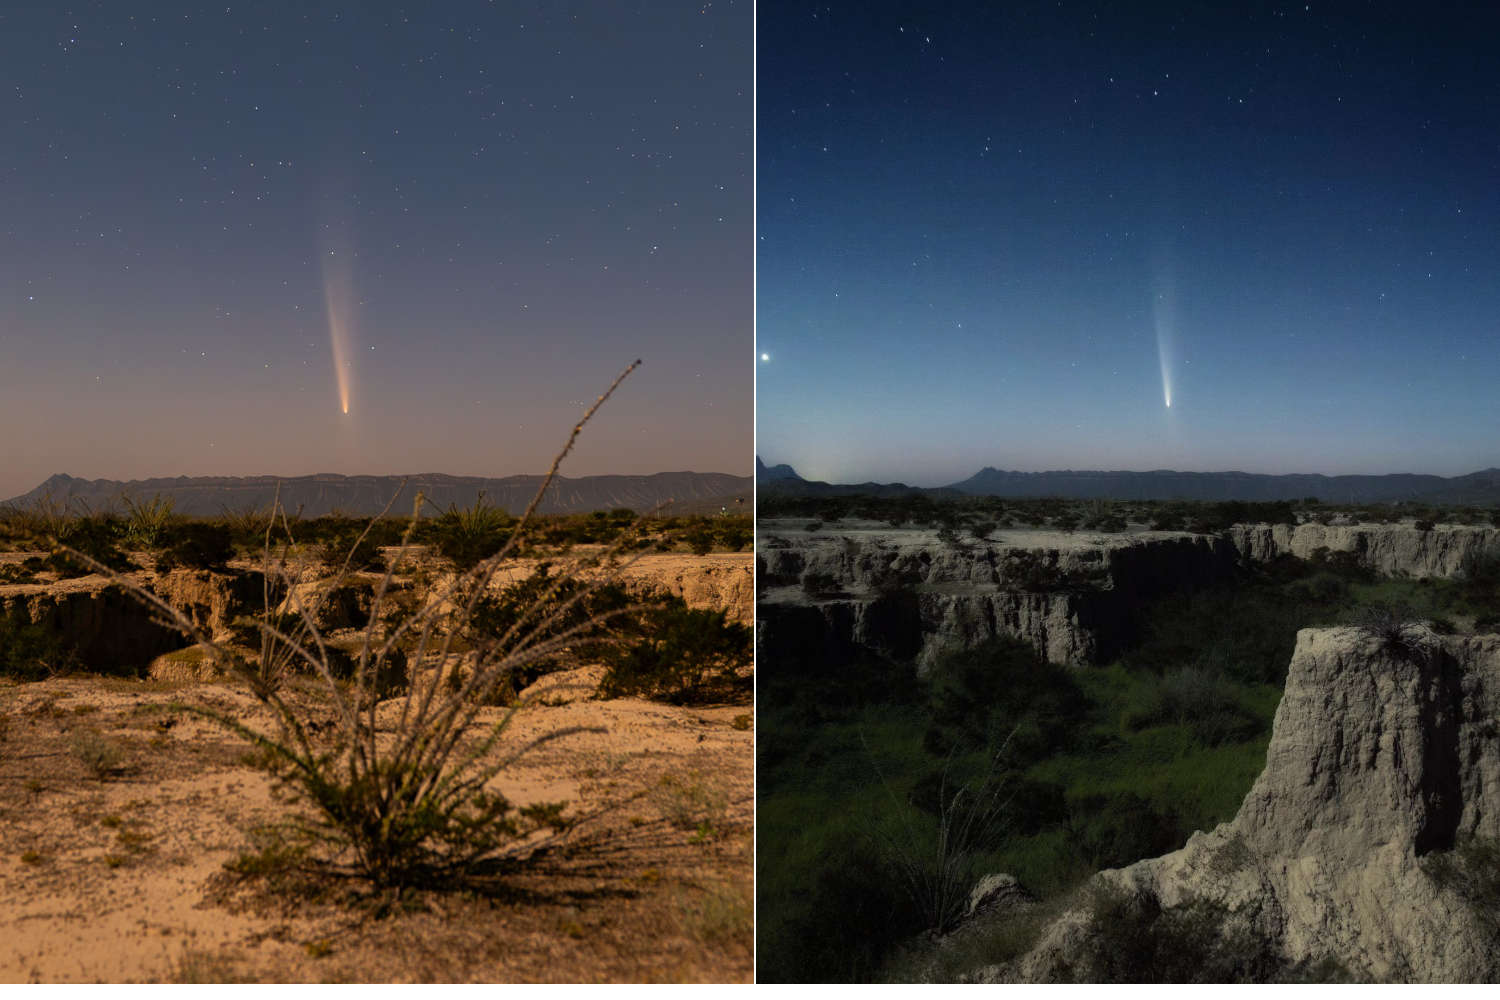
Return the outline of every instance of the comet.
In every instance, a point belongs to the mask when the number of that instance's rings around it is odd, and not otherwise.
[[[1157,267],[1152,309],[1165,407],[1169,410],[1172,405],[1171,352],[1175,321],[1175,291],[1170,270],[1163,264]]]
[[[352,254],[337,250],[327,250],[323,257],[323,272],[325,307],[339,404],[343,414],[348,415],[350,408],[352,383],[352,332],[354,311]]]

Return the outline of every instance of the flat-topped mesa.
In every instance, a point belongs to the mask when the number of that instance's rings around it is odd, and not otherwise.
[[[1230,575],[1236,560],[1235,549],[1216,537],[1175,532],[1124,534],[1007,529],[987,539],[943,539],[936,530],[894,529],[864,521],[808,532],[805,522],[762,522],[758,554],[761,600],[757,626],[763,655],[774,656],[788,644],[813,644],[841,656],[859,647],[895,659],[914,659],[923,673],[946,651],[974,646],[1001,635],[1023,639],[1051,662],[1080,666],[1110,658],[1126,635],[1131,614],[1147,597],[1184,586],[1206,584]],[[815,637],[817,621],[834,634]]]
[[[1440,525],[1424,531],[1410,524],[1330,525],[1313,524],[1287,525],[1243,524],[1231,527],[1224,533],[1245,560],[1265,563],[1285,554],[1308,560],[1319,550],[1353,553],[1363,567],[1381,575],[1448,578],[1462,574],[1466,560],[1477,554],[1500,555],[1500,527]]]
[[[1283,962],[1307,965],[1331,958],[1359,977],[1383,981],[1443,982],[1492,981],[1500,975],[1500,953],[1493,948],[1493,918],[1464,899],[1468,875],[1442,877],[1444,853],[1474,837],[1493,843],[1500,831],[1500,635],[1440,636],[1414,625],[1395,646],[1350,627],[1300,630],[1262,772],[1232,820],[1207,833],[1196,833],[1180,851],[1099,874],[1098,880],[1164,911],[1205,904],[1223,916],[1222,928],[1260,942]],[[1059,977],[1094,945],[1087,912],[1068,912],[1049,927],[1028,954],[1012,965],[977,971],[980,980],[1041,981]]]

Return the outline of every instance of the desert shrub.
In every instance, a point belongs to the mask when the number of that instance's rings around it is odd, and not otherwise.
[[[1382,646],[1390,650],[1407,650],[1417,638],[1418,616],[1409,605],[1376,601],[1357,608],[1349,622],[1369,636],[1379,641]]]
[[[998,761],[982,778],[962,784],[941,780],[937,789],[936,829],[931,831],[911,807],[892,801],[901,824],[883,837],[888,867],[895,871],[924,927],[938,935],[952,929],[962,917],[972,887],[979,874],[979,853],[992,846],[1002,829],[1002,818],[1009,803],[1007,792],[1007,775]]]
[[[1349,587],[1345,577],[1333,572],[1323,571],[1301,580],[1289,584],[1286,589],[1287,595],[1295,600],[1302,600],[1320,603],[1331,603],[1340,601],[1348,596]]]
[[[627,626],[632,633],[637,630],[636,623],[627,620],[627,613],[639,604],[619,584],[590,585],[581,580],[555,573],[553,563],[540,562],[527,577],[512,581],[497,594],[488,593],[479,598],[468,621],[468,636],[479,644],[505,640],[525,632],[536,642],[567,636],[570,642],[555,655],[536,659],[509,678],[517,691],[558,667],[560,654],[566,650],[597,653],[608,644],[600,644],[605,634],[601,623],[611,621],[616,629]]]
[[[126,758],[123,748],[96,730],[86,728],[75,731],[69,741],[70,751],[88,770],[93,776],[102,781],[123,770]]]
[[[1261,722],[1255,715],[1241,706],[1234,685],[1219,672],[1193,666],[1173,670],[1153,679],[1144,700],[1128,709],[1122,721],[1126,728],[1136,730],[1158,725],[1186,725],[1202,745],[1211,747],[1252,738],[1260,730]]]
[[[680,830],[695,830],[705,834],[722,831],[725,825],[729,801],[727,791],[697,771],[683,773],[669,772],[661,775],[657,782],[648,788],[646,797],[661,813],[671,826]]]
[[[67,672],[78,665],[77,651],[46,626],[16,619],[0,612],[0,675],[24,681],[39,680],[55,674]]]
[[[684,537],[692,552],[697,555],[705,555],[712,551],[715,541],[715,532],[712,524],[700,523],[689,530]]]
[[[1417,531],[1424,532],[1432,531],[1435,527],[1434,521],[1426,519],[1419,519],[1414,522],[1414,527]]]
[[[1066,670],[1042,661],[1028,644],[1011,638],[995,638],[970,649],[948,655],[933,666],[929,679],[930,723],[922,742],[927,751],[939,755],[985,748],[993,750],[1004,744],[1011,764],[1033,761],[1066,744],[1086,703],[1082,692]]]
[[[896,943],[923,930],[922,922],[878,842],[849,830],[847,836],[830,839],[804,885],[773,925],[757,920],[757,979],[762,982],[806,982],[811,973],[821,982],[868,982],[884,957]],[[758,885],[766,880],[762,873]]]
[[[187,521],[174,526],[167,535],[164,546],[157,555],[156,566],[158,572],[168,572],[177,568],[212,570],[224,570],[235,552],[233,535],[228,525],[211,521]]]
[[[997,522],[990,520],[979,520],[970,524],[969,529],[973,538],[980,541],[987,539],[997,528]]]
[[[754,532],[751,519],[747,517],[724,518],[717,526],[716,531],[719,544],[730,551],[742,551],[753,544]]]
[[[257,554],[261,549],[266,534],[272,525],[273,516],[271,509],[243,508],[238,510],[221,505],[218,521],[229,528],[236,549]]]
[[[150,500],[137,500],[126,495],[123,499],[127,512],[124,542],[137,549],[154,550],[162,544],[174,519],[174,499],[157,494]]]
[[[109,515],[94,515],[90,514],[68,520],[62,524],[55,540],[61,547],[45,558],[44,564],[66,578],[95,573],[94,564],[103,565],[107,570],[124,571],[134,568],[128,557],[118,547],[124,533],[124,527],[118,519]]]
[[[268,597],[260,628],[263,640],[306,668],[320,697],[311,706],[303,688],[291,693],[265,678],[266,657],[257,668],[204,630],[191,617],[124,576],[115,579],[204,648],[217,666],[245,685],[276,721],[266,730],[206,708],[201,712],[251,743],[267,767],[304,808],[287,826],[309,847],[309,862],[324,871],[358,876],[380,889],[466,882],[508,851],[531,851],[541,845],[526,838],[550,819],[520,812],[492,785],[515,756],[497,752],[514,712],[505,712],[495,724],[478,722],[491,694],[518,671],[563,649],[575,635],[600,623],[541,637],[536,634],[572,605],[550,606],[551,588],[539,598],[537,615],[525,616],[501,638],[474,644],[467,652],[468,670],[455,684],[437,667],[454,662],[468,639],[468,622],[505,560],[510,557],[586,422],[635,367],[627,368],[575,427],[515,529],[498,551],[446,585],[435,589],[398,625],[385,632],[382,612],[393,578],[420,520],[420,497],[405,530],[402,546],[375,591],[369,622],[361,637],[350,680],[340,680],[328,642],[315,623],[321,596],[305,596],[296,562],[286,558],[294,540],[288,536],[274,559],[268,540],[262,561],[268,589],[298,596],[292,606],[302,620],[297,633],[289,635],[271,623],[275,603]],[[376,712],[378,679],[396,649],[415,667],[398,705],[383,717]],[[557,580],[588,580],[574,602],[610,581],[603,563],[613,552],[576,562]],[[334,724],[326,736],[317,733],[330,714]],[[562,735],[554,732],[529,745]]]
[[[609,667],[600,689],[607,696],[638,694],[677,703],[700,701],[715,694],[724,695],[746,685],[739,674],[752,660],[751,631],[749,626],[728,622],[724,610],[689,609],[680,600],[650,609],[644,615],[643,635],[629,643],[610,648],[605,656]]]
[[[1500,596],[1500,552],[1476,550],[1466,555],[1461,564],[1459,576],[1463,593],[1468,600],[1477,604],[1493,604]]]
[[[471,508],[460,509],[453,505],[430,525],[428,532],[438,551],[461,571],[469,571],[501,550],[513,533],[515,523],[504,510],[486,503],[485,496],[481,491]]]
[[[1165,809],[1132,792],[1084,795],[1070,803],[1072,835],[1081,852],[1095,869],[1120,867],[1145,858],[1161,855],[1182,846],[1191,832],[1171,809]]]
[[[1230,924],[1228,911],[1203,899],[1167,909],[1151,894],[1099,886],[1094,891],[1082,950],[1068,957],[1069,967],[1059,970],[1070,981],[1124,983],[1206,983],[1265,982],[1278,978],[1284,971],[1270,944]]]
[[[363,533],[357,524],[337,528],[321,543],[315,548],[314,553],[321,566],[328,572],[363,571],[381,571],[385,568],[383,555],[375,540]]]

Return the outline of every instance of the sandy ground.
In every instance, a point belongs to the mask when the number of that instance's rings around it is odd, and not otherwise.
[[[753,757],[748,705],[682,708],[635,699],[593,700],[585,694],[600,672],[588,667],[543,679],[538,706],[521,712],[512,731],[512,747],[559,730],[582,729],[534,750],[497,778],[496,787],[517,804],[565,799],[580,821],[558,844],[518,868],[489,894],[426,893],[389,916],[352,901],[311,901],[227,874],[224,864],[251,849],[250,831],[289,813],[266,774],[248,763],[245,742],[209,720],[169,708],[172,703],[207,706],[253,723],[266,717],[251,697],[227,684],[180,685],[79,675],[26,684],[0,682],[0,980],[33,982],[458,981],[749,981],[752,974]],[[100,779],[84,761],[100,741],[119,752],[119,767]]]

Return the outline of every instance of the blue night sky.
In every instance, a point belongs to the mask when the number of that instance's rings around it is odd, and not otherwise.
[[[582,441],[565,475],[689,470],[749,474],[752,464],[753,24],[750,0],[535,3],[279,3],[7,4],[0,11],[0,98],[6,135],[0,150],[0,499],[31,489],[51,473],[127,479],[146,476],[438,472],[495,476],[542,471],[584,408],[631,359],[646,361]]]
[[[1498,23],[1479,6],[1282,5],[1150,4],[798,4],[775,0],[758,5],[758,344],[757,451],[768,463],[789,462],[807,479],[950,484],[988,465],[1015,470],[1167,468],[1202,471],[1461,474],[1500,464],[1500,74],[1492,49]]]

